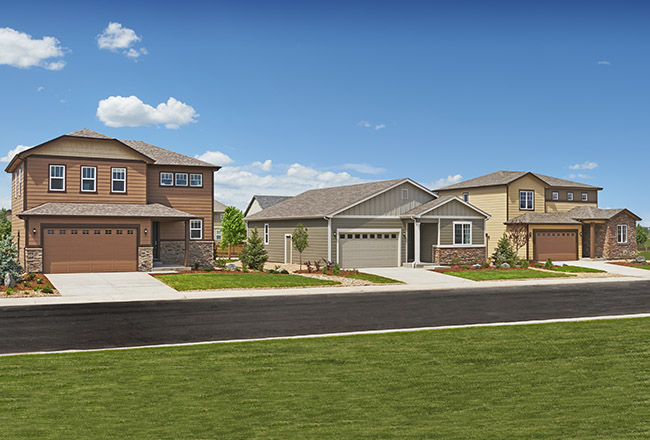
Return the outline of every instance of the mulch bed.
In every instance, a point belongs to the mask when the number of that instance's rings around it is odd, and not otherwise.
[[[4,285],[0,286],[0,298],[29,297],[39,297],[60,296],[60,294],[53,286],[49,279],[43,274],[35,272],[33,281],[28,280],[26,275],[23,280],[17,283],[16,287],[12,288],[13,293],[7,294],[8,287]],[[44,293],[41,291],[32,290],[36,287],[45,288],[43,287],[50,286],[54,293]],[[37,280],[41,280],[41,284],[38,284]]]
[[[310,271],[309,271],[305,269],[301,270],[295,271],[295,273],[300,274],[319,274],[330,275],[330,276],[334,275],[332,269],[330,269],[324,273],[323,273],[322,269],[318,271],[314,270],[310,272]],[[340,276],[343,277],[347,275],[354,275],[358,272],[354,271],[346,270],[340,270],[338,275],[336,276]]]
[[[453,272],[476,271],[508,271],[517,270],[534,269],[534,267],[522,268],[501,268],[497,267],[495,268],[491,267],[485,268],[469,269],[465,269],[461,267],[451,267],[449,268],[439,268],[431,269],[431,271],[442,273],[449,272]]]
[[[640,267],[649,265],[650,263],[645,263],[629,262],[621,261],[611,262],[611,261],[607,263],[621,266],[634,267]]]

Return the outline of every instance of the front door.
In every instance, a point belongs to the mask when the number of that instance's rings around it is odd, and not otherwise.
[[[160,260],[159,255],[159,222],[154,221],[153,223],[152,221],[152,239],[153,253],[153,257],[154,261],[158,261]]]

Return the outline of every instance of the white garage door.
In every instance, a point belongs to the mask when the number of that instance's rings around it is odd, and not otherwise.
[[[339,244],[340,248],[339,259],[339,265],[343,268],[382,267],[394,267],[399,265],[399,258],[398,254],[399,246],[399,236],[397,232],[386,233],[362,232],[348,232],[339,234]]]

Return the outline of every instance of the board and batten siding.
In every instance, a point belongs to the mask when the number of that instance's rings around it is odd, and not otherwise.
[[[396,187],[342,212],[338,216],[356,215],[359,216],[398,216],[435,198],[434,197],[411,183],[406,182]],[[402,189],[408,189],[408,199],[402,199]]]
[[[446,203],[421,217],[426,218],[428,216],[444,216],[467,217],[482,217],[482,215],[466,205],[457,200],[452,200]]]
[[[264,236],[264,224],[269,224],[269,244],[265,245],[268,255],[268,262],[275,263],[284,263],[285,253],[285,234],[292,234],[299,222],[307,229],[308,235],[308,246],[302,254],[302,259],[303,263],[307,261],[318,261],[322,259],[327,259],[328,253],[328,245],[327,236],[328,232],[327,221],[323,219],[306,219],[304,220],[290,220],[248,221],[248,228],[249,235],[257,227],[259,235],[263,240]],[[293,248],[293,263],[298,263],[300,257],[298,251]]]
[[[472,222],[472,245],[484,245],[484,220],[480,219],[457,220],[451,219],[440,219],[440,245],[443,246],[454,245],[454,230],[453,225],[454,221]]]
[[[147,202],[146,196],[147,164],[143,162],[127,161],[129,162],[63,157],[46,157],[31,155],[25,158],[27,186],[26,191],[26,208],[29,209],[47,202],[70,203],[108,203],[131,204],[143,204]],[[49,191],[49,165],[65,165],[65,191]],[[81,170],[82,166],[97,167],[96,182],[96,192],[81,192]],[[111,193],[111,168],[126,168],[126,193]]]
[[[147,203],[159,203],[193,215],[203,220],[203,240],[212,240],[214,235],[213,226],[213,173],[211,169],[200,167],[172,166],[162,166],[150,165],[147,171]],[[160,186],[160,172],[183,173],[203,173],[203,187],[190,187],[188,178],[188,187]],[[185,236],[185,221],[166,222],[160,221],[160,240],[183,240]]]
[[[439,191],[440,196],[456,195],[461,198],[463,193],[467,192],[469,195],[469,203],[490,215],[490,219],[486,221],[485,227],[485,231],[489,236],[488,247],[487,251],[488,255],[492,255],[499,240],[506,231],[506,227],[504,223],[507,221],[507,185],[499,185],[497,186]]]
[[[406,224],[400,218],[340,218],[334,217],[332,220],[332,230],[334,234],[340,229],[399,229],[402,236],[401,241],[401,261],[406,263],[406,240],[404,236],[406,229]],[[332,260],[336,262],[337,248],[337,242],[335,234],[332,238]]]

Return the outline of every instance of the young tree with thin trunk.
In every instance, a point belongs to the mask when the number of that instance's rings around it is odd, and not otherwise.
[[[231,206],[225,209],[221,225],[222,233],[222,239],[220,243],[222,249],[226,249],[228,246],[228,258],[231,259],[231,254],[232,246],[242,244],[246,238],[246,226],[243,220],[244,216],[241,210],[235,207]]]
[[[308,230],[301,224],[303,223],[298,223],[292,234],[292,242],[293,246],[297,249],[300,255],[300,271],[302,268],[302,254],[305,249],[309,246],[308,241]]]
[[[526,246],[533,234],[529,232],[528,224],[520,223],[516,223],[508,225],[506,234],[508,239],[511,243],[515,251],[515,255],[519,255],[519,250]]]

